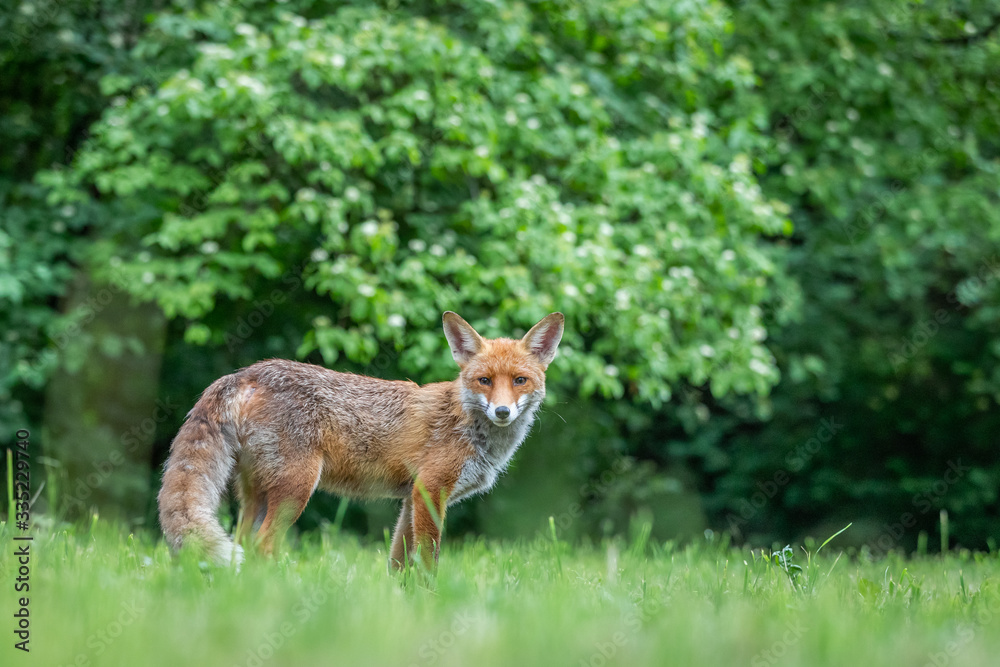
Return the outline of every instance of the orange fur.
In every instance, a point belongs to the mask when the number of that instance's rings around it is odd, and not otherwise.
[[[429,556],[428,565],[437,561],[447,505],[490,488],[525,437],[545,392],[545,371],[554,356],[563,331],[563,316],[557,312],[546,317],[521,339],[484,339],[458,315],[448,312],[443,318],[446,337],[461,371],[456,381],[419,386],[411,382],[380,380],[286,360],[263,361],[213,382],[196,403],[171,446],[158,501],[161,525],[172,549],[192,541],[200,543],[217,563],[241,560],[241,543],[252,538],[263,553],[272,553],[277,541],[300,514],[317,488],[354,498],[403,498],[390,555],[390,564],[399,568],[416,553]],[[235,546],[214,516],[229,480],[234,479],[244,519]]]

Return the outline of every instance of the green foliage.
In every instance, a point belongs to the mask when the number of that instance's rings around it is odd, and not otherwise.
[[[185,404],[220,374],[268,356],[304,358],[342,369],[426,381],[451,378],[454,368],[438,330],[441,310],[457,309],[487,336],[516,334],[553,309],[567,314],[567,335],[551,374],[561,405],[543,429],[538,457],[527,447],[509,488],[456,513],[459,525],[515,536],[524,517],[569,515],[567,503],[580,502],[570,536],[624,533],[651,520],[653,538],[697,534],[709,526],[760,543],[785,542],[811,527],[827,534],[857,519],[843,540],[883,551],[913,547],[921,533],[937,544],[939,509],[949,510],[952,542],[979,546],[998,531],[1000,399],[1000,98],[994,70],[1000,54],[999,8],[987,1],[835,3],[678,1],[643,3],[395,2],[122,2],[20,3],[0,11],[0,144],[0,439],[41,419],[41,392],[52,373],[139,351],[135,339],[89,331],[88,288],[112,287],[160,309],[169,319],[160,392]],[[158,431],[160,459],[184,412],[180,409]],[[365,524],[353,507],[343,520],[361,531]]]
[[[1000,208],[996,207],[1000,181],[1000,90],[990,82],[992,64],[1000,55],[996,32],[986,32],[999,15],[995,3],[912,3],[888,1],[855,6],[784,2],[740,4],[732,19],[737,29],[732,49],[752,61],[775,140],[774,150],[760,157],[766,168],[761,185],[766,195],[789,203],[795,227],[787,265],[803,292],[801,321],[768,329],[783,379],[771,397],[774,419],[762,428],[731,430],[733,423],[699,434],[701,452],[723,450],[727,468],[711,505],[737,517],[743,535],[791,535],[797,526],[868,516],[866,542],[880,540],[894,548],[913,548],[920,529],[935,533],[939,507],[961,517],[953,533],[959,543],[979,545],[999,527],[981,508],[997,506],[1000,469],[993,454],[1000,425],[1000,349],[995,340],[1000,327]],[[783,471],[789,479],[765,507],[743,522],[747,501]],[[807,458],[795,454],[816,435],[823,418],[837,420],[843,429]],[[908,513],[917,520],[899,539],[889,531]],[[950,470],[955,463],[974,468],[956,478]]]
[[[57,335],[68,325],[60,322],[60,299],[66,295],[77,267],[86,262],[87,231],[93,224],[92,207],[71,205],[53,206],[45,202],[47,191],[31,181],[38,170],[58,168],[72,160],[82,136],[106,104],[99,91],[100,79],[111,72],[130,72],[133,66],[128,53],[142,27],[143,14],[164,4],[155,0],[103,2],[106,12],[97,12],[91,3],[24,0],[7,4],[0,12],[0,134],[0,276],[0,412],[0,440],[7,441],[17,429],[40,418],[39,392],[60,362],[65,341]],[[76,323],[93,317],[93,306],[84,304],[74,316]]]
[[[302,356],[318,349],[325,363],[370,363],[387,341],[399,351],[398,372],[435,380],[451,375],[437,326],[442,309],[458,309],[487,335],[510,334],[555,309],[567,313],[567,339],[554,373],[577,382],[580,392],[663,403],[679,380],[710,384],[714,393],[765,393],[778,377],[764,339],[761,306],[784,279],[781,254],[765,239],[789,231],[782,204],[762,196],[748,154],[765,141],[749,118],[720,118],[710,102],[744,96],[754,80],[747,60],[719,55],[719,40],[729,28],[717,4],[582,9],[555,5],[531,13],[518,4],[469,3],[462,12],[438,13],[435,4],[412,3],[395,9],[293,2],[278,6],[225,2],[160,17],[133,53],[151,61],[186,48],[188,60],[156,87],[126,75],[104,77],[104,93],[122,95],[104,115],[69,171],[45,174],[54,201],[67,205],[94,205],[103,209],[102,240],[92,251],[94,264],[123,274],[131,295],[156,302],[169,318],[184,318],[188,343],[222,345],[236,316],[225,321],[225,304],[251,300],[279,288],[286,272],[299,273],[308,293],[323,297],[317,314],[295,300],[281,312],[307,333],[289,341]]]

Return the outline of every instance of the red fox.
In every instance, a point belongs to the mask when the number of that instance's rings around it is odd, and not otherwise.
[[[554,358],[565,327],[562,313],[552,313],[541,320],[521,339],[484,339],[456,312],[443,313],[444,333],[460,372],[457,380],[419,386],[411,381],[392,381],[333,371],[319,366],[285,360],[265,360],[219,379],[205,390],[172,442],[158,499],[160,522],[171,548],[176,552],[185,542],[199,543],[218,564],[241,563],[244,543],[257,528],[255,542],[266,555],[300,514],[317,488],[353,498],[403,498],[402,506],[392,541],[389,565],[398,569],[417,555],[432,567],[439,553],[446,506],[490,489],[526,436],[545,393],[545,371]],[[232,478],[244,516],[234,543],[215,515]]]

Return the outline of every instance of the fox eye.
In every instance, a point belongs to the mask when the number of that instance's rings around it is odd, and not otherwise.
[[[487,385],[485,386],[491,385],[491,381],[490,378],[486,377],[480,377],[478,381],[482,385]]]
[[[523,385],[526,383],[527,379],[526,377],[518,377],[514,378],[513,383],[516,386]]]

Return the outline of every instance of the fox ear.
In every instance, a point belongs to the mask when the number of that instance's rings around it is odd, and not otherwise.
[[[556,357],[556,351],[564,330],[564,317],[562,313],[556,312],[545,317],[529,330],[522,340],[529,350],[533,354],[546,366]]]
[[[443,328],[454,359],[461,367],[482,349],[483,338],[462,318],[452,311],[446,311],[443,315]]]

